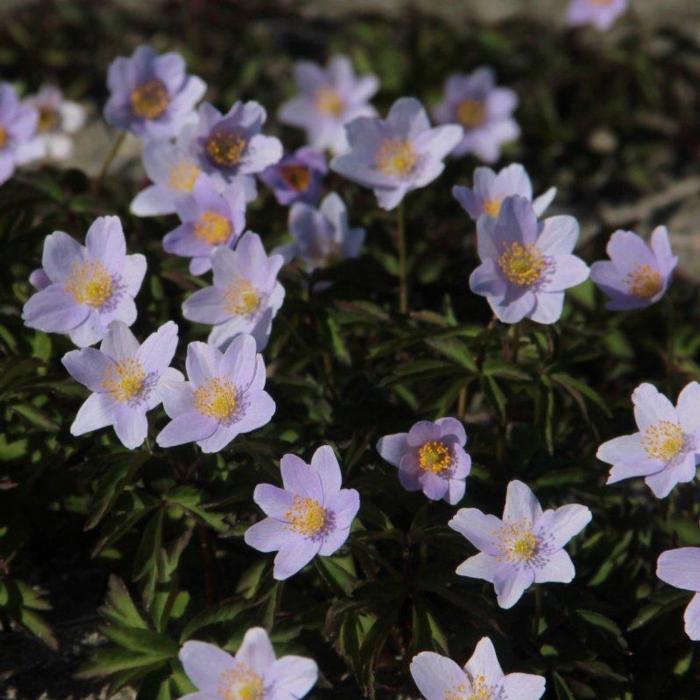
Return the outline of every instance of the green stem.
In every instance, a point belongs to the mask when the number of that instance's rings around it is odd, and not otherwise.
[[[512,360],[513,364],[517,364],[518,358],[519,349],[520,341],[520,324],[516,323],[513,327],[513,339],[512,356]]]
[[[95,180],[94,185],[95,192],[100,189],[102,182],[115,158],[122,146],[126,138],[127,132],[123,131],[119,135],[113,144],[105,159]]]
[[[540,622],[542,615],[542,589],[540,585],[535,584],[534,588],[535,598],[535,613],[533,621],[533,634],[536,639],[539,635]]]
[[[404,206],[402,201],[397,208],[397,243],[399,258],[399,308],[401,313],[404,314],[408,312],[407,277],[405,230],[405,225]]]

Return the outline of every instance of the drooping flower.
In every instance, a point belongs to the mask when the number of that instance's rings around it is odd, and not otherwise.
[[[644,308],[658,301],[666,292],[678,260],[672,253],[668,237],[668,232],[665,226],[659,226],[652,233],[650,245],[646,244],[642,238],[633,232],[618,230],[611,237],[606,248],[610,261],[596,261],[591,267],[591,279],[608,297],[606,308],[613,310],[624,310]]]
[[[236,181],[226,185],[221,193],[212,179],[202,173],[197,180],[192,192],[177,199],[176,208],[181,224],[163,238],[163,247],[166,252],[185,257],[192,257],[189,268],[192,275],[200,275],[211,269],[213,252],[220,246],[231,247],[242,233],[245,227],[246,198],[244,189],[241,183]]]
[[[571,254],[577,240],[579,227],[576,219],[570,216],[554,216],[539,223],[531,202],[523,197],[513,196],[503,202],[497,219],[481,216],[477,223],[477,239],[479,256],[482,262],[472,273],[469,280],[470,288],[474,293],[485,297],[494,313],[504,323],[516,323],[526,317],[543,324],[555,323],[561,316],[565,289],[578,285],[588,277],[589,269],[581,259]]]
[[[161,431],[156,439],[158,445],[165,448],[196,441],[204,453],[219,452],[238,435],[255,430],[268,423],[275,411],[275,403],[265,390],[266,372],[262,356],[256,353],[255,340],[249,335],[240,335],[232,341],[224,353],[212,346],[197,341],[188,345],[186,363],[188,381],[170,382],[162,392],[163,405],[168,416],[172,419]]]
[[[663,552],[658,558],[656,573],[659,579],[679,589],[691,591],[695,593],[686,608],[684,615],[685,631],[689,638],[694,641],[700,641],[700,547],[683,547]]]
[[[657,498],[665,498],[675,485],[693,480],[696,473],[696,465],[700,459],[700,384],[691,381],[679,394],[676,406],[652,385],[647,383],[640,384],[632,394],[635,417],[639,432],[615,438],[604,443],[598,448],[597,459],[613,465],[606,484],[611,484],[629,478],[644,476],[645,481]]]
[[[309,147],[302,147],[293,153],[285,156],[277,163],[265,169],[259,176],[260,180],[272,190],[278,203],[284,206],[288,206],[297,202],[303,202],[310,205],[315,205],[320,198],[323,178],[327,172],[326,158],[322,152]]]
[[[38,115],[36,130],[36,137],[43,147],[43,156],[57,161],[67,159],[73,153],[73,135],[82,127],[85,121],[85,109],[78,103],[64,99],[62,91],[54,85],[42,85],[36,95],[25,98],[24,104],[37,111]]]
[[[358,117],[372,117],[377,112],[367,101],[378,91],[379,81],[375,75],[356,77],[352,64],[346,56],[334,56],[325,69],[316,63],[308,61],[297,62],[294,69],[295,80],[300,94],[284,103],[279,110],[278,118],[283,123],[305,129],[308,143],[316,149],[328,149],[336,155],[348,149],[345,126]]]
[[[543,511],[536,497],[526,484],[515,480],[509,482],[502,519],[473,508],[459,510],[448,525],[468,539],[481,552],[465,560],[456,570],[458,575],[477,578],[493,583],[499,606],[505,609],[512,607],[531,584],[546,582],[570,582],[575,576],[574,566],[563,546],[589,523],[591,516],[589,509],[583,505],[573,504]]]
[[[181,700],[296,700],[304,698],[318,680],[318,665],[311,659],[290,654],[277,659],[267,632],[262,628],[250,628],[245,634],[240,647],[234,656],[214,645],[198,641],[187,641],[180,650],[179,658],[187,675],[199,692],[184,696]]]
[[[146,142],[143,153],[143,165],[152,184],[137,194],[131,204],[130,209],[133,214],[141,217],[165,215],[176,212],[176,201],[179,197],[191,193],[201,172],[198,161],[179,138],[175,143],[161,140]]]
[[[261,552],[278,552],[275,558],[273,575],[276,580],[284,580],[298,572],[317,555],[329,556],[339,549],[347,539],[352,522],[359,509],[359,494],[355,489],[341,489],[342,477],[338,461],[331,447],[326,445],[316,450],[309,465],[294,454],[285,454],[281,461],[282,489],[270,484],[259,484],[254,491],[254,500],[268,517],[250,527],[245,534],[245,543]]]
[[[540,218],[556,195],[556,188],[552,187],[534,200],[531,181],[524,167],[519,164],[511,164],[497,173],[487,167],[477,167],[474,172],[474,185],[473,189],[463,186],[456,186],[452,188],[452,194],[475,222],[483,214],[497,219],[503,202],[508,197],[516,195],[531,201],[536,215]]]
[[[489,67],[482,67],[469,74],[454,74],[448,77],[445,83],[443,101],[434,108],[434,118],[440,124],[457,123],[464,128],[463,137],[450,155],[458,157],[471,153],[486,163],[493,163],[500,158],[502,144],[518,139],[521,130],[512,115],[518,103],[517,95],[509,88],[496,86],[495,72]]]
[[[347,129],[350,151],[333,159],[331,163],[331,169],[359,184],[373,189],[380,206],[388,210],[395,208],[409,191],[423,187],[437,178],[445,168],[443,160],[453,149],[462,137],[462,127],[452,124],[431,128],[427,113],[419,101],[414,98],[400,98],[392,105],[386,120],[372,117],[360,117],[349,124]]]
[[[111,94],[104,108],[104,116],[107,122],[119,130],[127,131],[145,139],[166,139],[177,136],[180,130],[193,116],[195,106],[206,90],[206,85],[199,77],[186,75],[185,61],[179,53],[172,52],[159,55],[148,46],[139,46],[130,57],[118,57],[109,65],[107,83]]]
[[[251,334],[255,339],[259,352],[265,348],[271,331],[272,321],[284,301],[284,289],[276,278],[285,259],[280,255],[274,254],[267,256],[260,237],[252,232],[246,232],[239,241],[235,250],[221,247],[212,252],[213,285],[195,292],[183,303],[183,315],[188,320],[213,325],[207,342],[217,347],[224,347],[233,338],[241,334]]]
[[[26,326],[44,331],[68,334],[74,344],[80,347],[90,346],[103,338],[111,322],[116,319],[131,327],[137,316],[134,298],[140,289],[146,270],[146,260],[142,254],[126,255],[126,244],[120,220],[117,216],[98,217],[87,231],[85,247],[65,233],[58,231],[47,236],[44,243],[41,270],[32,273],[33,284],[45,285],[26,302],[22,316]]]
[[[182,382],[183,376],[179,371],[169,367],[178,344],[178,327],[170,320],[140,344],[127,326],[122,321],[112,321],[99,348],[86,348],[68,352],[61,361],[72,377],[93,392],[80,408],[71,427],[71,434],[77,436],[112,425],[117,436],[125,447],[133,449],[141,445],[147,436],[148,424],[146,413],[161,403],[161,392],[169,382]]]
[[[0,82],[0,185],[8,180],[12,175],[16,167],[42,156],[43,146],[35,136],[38,114],[37,110],[21,103],[14,88],[8,82]]]
[[[415,656],[411,663],[411,674],[418,688],[426,700],[537,700],[544,694],[546,682],[544,677],[532,674],[518,673],[504,674],[491,641],[488,637],[483,637],[476,646],[473,654],[462,669],[449,658],[433,652],[422,652]]]
[[[384,436],[377,442],[377,450],[382,458],[399,469],[399,479],[404,488],[410,491],[422,490],[431,501],[443,499],[452,506],[458,503],[464,495],[466,486],[465,481],[471,469],[471,459],[464,449],[467,438],[462,422],[447,416],[434,422],[420,421],[414,424],[408,433],[400,433]]]
[[[570,25],[575,26],[590,24],[602,31],[608,30],[619,16],[626,10],[628,4],[628,0],[571,0],[568,10],[567,16],[567,20]]]
[[[323,200],[318,209],[303,203],[296,203],[291,208],[289,218],[289,229],[294,241],[281,252],[288,259],[299,256],[307,272],[328,267],[340,261],[358,256],[365,238],[365,228],[349,228],[346,206],[337,193],[330,193]]]

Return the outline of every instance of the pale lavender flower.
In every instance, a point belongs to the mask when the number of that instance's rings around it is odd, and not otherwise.
[[[305,129],[308,143],[319,150],[329,149],[336,155],[348,149],[345,126],[358,117],[375,115],[376,111],[367,101],[378,91],[379,81],[375,75],[356,76],[351,62],[346,56],[334,56],[325,69],[316,63],[308,61],[297,62],[294,69],[295,80],[300,94],[284,103],[279,110],[278,118],[283,123]]]
[[[696,466],[700,459],[700,384],[691,381],[679,394],[676,406],[652,385],[647,383],[640,384],[632,394],[635,417],[639,432],[615,438],[604,443],[598,448],[597,459],[612,465],[607,484],[639,476],[645,476],[645,482],[657,498],[665,498],[676,484],[692,481],[696,474]]]
[[[677,588],[694,592],[694,594],[685,610],[684,616],[685,632],[692,641],[700,641],[700,547],[684,547],[663,552],[658,558],[656,573],[659,579]]]
[[[179,700],[298,700],[306,696],[318,680],[318,666],[312,659],[291,655],[277,658],[267,633],[263,628],[250,628],[245,634],[240,647],[234,656],[214,645],[197,641],[188,641],[181,648],[179,658],[189,679],[199,691],[185,696]]]
[[[456,186],[452,188],[452,194],[473,220],[477,221],[480,216],[484,214],[496,219],[500,212],[503,201],[508,197],[516,195],[531,201],[536,214],[539,218],[551,203],[556,194],[556,187],[551,187],[543,194],[533,199],[532,183],[524,167],[519,164],[512,164],[502,169],[497,173],[487,167],[477,167],[474,172],[474,184],[473,189],[463,186]]]
[[[347,539],[352,522],[360,508],[359,494],[355,489],[341,489],[342,477],[338,461],[331,447],[326,445],[316,450],[309,465],[294,454],[285,454],[281,461],[282,489],[270,484],[259,484],[254,491],[254,500],[268,517],[250,527],[245,534],[245,543],[261,552],[278,551],[274,561],[273,577],[278,580],[287,579],[299,571],[317,555],[328,556],[337,551]]]
[[[544,677],[532,674],[518,673],[504,674],[491,641],[488,637],[483,637],[476,646],[473,654],[462,669],[449,658],[433,652],[421,652],[413,658],[410,668],[412,677],[418,688],[426,700],[538,700],[544,694],[546,682]]]
[[[81,128],[85,121],[85,110],[79,103],[71,101],[65,99],[61,90],[53,85],[42,85],[37,94],[24,99],[24,104],[38,112],[38,118],[36,132],[36,137],[41,144],[43,149],[42,156],[56,161],[68,159],[73,151],[73,134]]]
[[[606,308],[613,310],[626,310],[644,308],[658,301],[665,293],[670,283],[673,271],[678,263],[678,258],[673,255],[670,245],[666,226],[659,226],[653,231],[649,245],[639,236],[633,232],[618,230],[610,237],[606,250],[611,260],[594,262],[591,268],[591,279],[608,297]]]
[[[351,151],[332,159],[331,169],[359,184],[373,189],[380,207],[389,210],[395,208],[409,191],[426,186],[440,175],[445,168],[443,160],[453,149],[462,137],[462,128],[455,124],[431,128],[427,114],[421,103],[414,98],[400,98],[392,105],[386,120],[370,117],[361,117],[348,124],[347,131]]]
[[[145,144],[142,158],[146,173],[153,184],[140,191],[131,203],[130,210],[134,215],[142,217],[165,215],[176,213],[176,201],[179,197],[191,193],[201,172],[198,161],[179,138],[174,143],[162,140],[150,141]],[[219,189],[223,188],[224,183],[220,183]]]
[[[349,228],[346,206],[340,197],[335,193],[330,193],[323,200],[318,209],[303,203],[296,203],[290,208],[289,223],[289,230],[295,242],[279,250],[285,259],[300,258],[308,273],[316,269],[324,269],[342,260],[358,257],[365,238],[365,228]]]
[[[188,381],[169,383],[162,392],[163,406],[171,420],[159,434],[156,439],[158,445],[165,448],[196,441],[204,453],[219,452],[238,435],[258,429],[268,423],[275,411],[275,403],[265,390],[266,372],[262,356],[256,353],[255,340],[249,335],[240,335],[232,341],[224,353],[212,346],[197,341],[188,345],[186,363]]]
[[[608,30],[619,16],[626,10],[628,4],[628,0],[571,0],[567,14],[567,20],[570,25],[575,26],[590,24],[594,25],[599,30],[604,31]]]
[[[279,204],[286,206],[299,202],[314,205],[320,200],[323,178],[327,172],[326,158],[322,152],[309,147],[302,147],[293,153],[285,156],[277,163],[265,169],[259,176],[260,180],[272,190]]]
[[[178,344],[178,327],[170,320],[140,344],[127,326],[122,321],[112,321],[99,348],[86,348],[69,352],[62,358],[62,363],[74,379],[87,387],[92,393],[80,408],[70,429],[72,435],[77,436],[109,426],[113,426],[117,436],[125,447],[133,449],[141,445],[147,436],[148,424],[146,413],[162,403],[161,393],[168,382],[182,382],[183,376],[179,371],[169,367]]]
[[[267,256],[260,237],[252,232],[246,232],[239,241],[235,250],[221,247],[212,252],[213,285],[195,292],[183,303],[183,315],[188,320],[213,325],[207,342],[217,347],[225,347],[230,340],[240,334],[251,334],[255,339],[259,351],[264,349],[268,341],[273,320],[284,300],[284,289],[276,278],[285,259],[280,255],[274,254]]]
[[[477,223],[477,243],[481,265],[472,272],[469,281],[471,291],[486,298],[495,315],[504,323],[516,323],[526,317],[543,324],[554,323],[561,317],[565,289],[578,285],[588,277],[589,269],[581,259],[571,254],[577,240],[579,228],[576,219],[570,216],[554,216],[539,223],[531,202],[525,198],[514,196],[504,201],[497,219],[481,216]]]
[[[130,327],[138,317],[134,299],[140,288],[146,271],[146,260],[142,254],[126,255],[126,244],[120,220],[117,216],[98,217],[87,231],[85,247],[65,233],[58,231],[47,236],[44,243],[41,270],[32,272],[31,282],[43,287],[28,300],[23,309],[22,317],[26,326],[44,331],[68,334],[74,344],[80,347],[90,346],[103,338],[112,320],[121,320]]]
[[[464,561],[456,570],[457,575],[477,578],[493,583],[499,606],[505,609],[511,608],[533,583],[554,582],[569,583],[575,576],[574,566],[563,546],[591,521],[591,513],[587,507],[577,504],[566,505],[556,509],[543,511],[536,497],[526,484],[516,480],[509,482],[502,519],[473,508],[459,510],[448,525],[468,539],[481,552]]]
[[[240,182],[234,182],[225,186],[220,193],[214,180],[202,173],[190,194],[182,196],[176,200],[176,208],[181,224],[163,238],[163,247],[166,252],[185,257],[191,257],[189,268],[192,275],[200,275],[210,270],[213,252],[220,246],[231,247],[241,235],[245,227],[246,198],[244,188]]]
[[[42,156],[44,148],[35,136],[38,119],[38,114],[37,110],[21,103],[14,88],[8,82],[0,82],[0,185],[11,177],[16,167]]]
[[[431,500],[443,499],[451,505],[455,505],[463,498],[466,486],[465,481],[471,470],[471,459],[464,449],[467,438],[462,422],[448,416],[434,422],[420,421],[414,424],[408,433],[400,433],[384,436],[377,442],[377,450],[384,460],[399,468],[399,481],[409,491],[421,490]]]
[[[120,130],[127,131],[145,139],[166,139],[176,136],[184,125],[193,118],[195,106],[206,90],[206,84],[197,76],[188,76],[182,56],[174,52],[159,55],[148,46],[139,46],[130,57],[118,57],[109,65],[107,82],[110,94],[104,110],[104,117],[108,123]]]
[[[458,123],[464,128],[463,137],[451,154],[457,157],[472,153],[484,162],[491,163],[497,161],[501,155],[501,144],[518,139],[521,130],[512,115],[518,103],[517,95],[511,88],[497,87],[494,71],[487,67],[482,67],[469,74],[453,74],[445,81],[443,101],[434,108],[434,117],[438,123]]]

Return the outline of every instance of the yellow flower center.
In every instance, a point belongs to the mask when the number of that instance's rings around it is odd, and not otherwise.
[[[663,288],[663,278],[659,272],[647,264],[643,264],[637,268],[624,279],[631,294],[642,299],[651,299]]]
[[[152,79],[140,85],[133,90],[130,95],[130,104],[135,115],[144,119],[155,119],[161,116],[166,110],[170,102],[168,91],[164,83],[158,79]]]
[[[414,169],[417,163],[418,157],[412,145],[409,141],[400,139],[387,139],[381,145],[376,156],[376,163],[377,167],[383,174],[393,177],[401,177],[409,175]]]
[[[47,106],[38,107],[38,115],[37,130],[40,132],[48,132],[53,131],[59,126],[59,118],[56,110]]]
[[[0,126],[0,148],[3,148],[7,143],[9,139],[8,133],[7,132],[5,128],[1,125]]]
[[[112,276],[103,264],[99,262],[90,262],[74,265],[64,285],[65,290],[72,294],[76,302],[89,305],[94,308],[100,308],[108,302],[113,295],[114,289]]]
[[[485,678],[481,673],[473,678],[470,691],[465,683],[458,686],[453,690],[447,691],[444,696],[444,700],[492,700],[494,696],[494,687],[486,684]]]
[[[684,438],[681,426],[677,423],[670,421],[661,421],[645,429],[642,441],[645,450],[651,458],[668,462],[677,456],[682,450],[684,443]]]
[[[494,218],[497,218],[500,212],[502,204],[502,199],[488,199],[483,204],[484,211],[490,216]]]
[[[207,141],[206,146],[206,150],[211,160],[217,165],[224,167],[232,167],[239,163],[247,144],[246,140],[238,134],[227,131],[220,131],[212,134]]]
[[[499,537],[500,541],[501,556],[511,563],[529,562],[535,558],[538,553],[539,545],[537,537],[532,530],[529,522],[518,522],[516,523],[508,522],[503,524],[500,532],[494,533]]]
[[[280,168],[281,176],[287,185],[297,192],[305,191],[309,187],[311,180],[311,174],[308,167],[300,165],[285,165]]]
[[[170,188],[180,192],[191,192],[201,171],[193,162],[186,160],[181,160],[174,165],[170,171],[168,182]]]
[[[498,264],[504,275],[511,283],[521,286],[529,286],[539,282],[546,267],[546,262],[544,257],[534,244],[525,245],[515,242],[508,245],[498,259]]]
[[[473,129],[483,124],[486,118],[486,109],[484,104],[481,100],[465,99],[458,103],[456,113],[458,122],[468,129]]]
[[[232,233],[232,224],[225,216],[213,211],[205,211],[200,215],[199,219],[194,226],[194,234],[196,238],[214,246],[224,244]]]
[[[228,379],[212,378],[195,390],[193,399],[195,409],[203,415],[221,421],[225,421],[232,417],[238,405],[236,388]]]
[[[244,664],[238,662],[235,667],[222,672],[219,678],[219,686],[217,694],[223,700],[263,700],[264,694],[263,678],[251,670]]]
[[[295,496],[292,508],[284,515],[288,523],[287,527],[294,532],[309,537],[314,536],[321,532],[326,526],[327,520],[327,514],[326,510],[319,502],[314,499],[309,497],[303,498],[299,496]]]
[[[344,101],[338,91],[328,86],[323,86],[316,93],[315,100],[316,108],[322,113],[336,118],[341,116],[344,110]]]
[[[426,443],[420,448],[418,453],[419,465],[421,469],[438,474],[449,468],[451,464],[451,457],[450,452],[446,445],[440,441],[431,441]]]
[[[247,316],[254,312],[260,306],[261,300],[260,295],[253,285],[246,280],[237,280],[230,285],[225,293],[226,308],[230,313],[243,316]]]
[[[133,358],[130,358],[110,366],[107,370],[102,381],[102,387],[118,401],[123,403],[128,402],[139,396],[142,392],[144,388],[146,380],[146,374],[143,367],[139,361]]]

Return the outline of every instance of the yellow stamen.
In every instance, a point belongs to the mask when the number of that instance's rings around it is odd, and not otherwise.
[[[546,262],[544,257],[534,244],[525,245],[515,242],[508,245],[498,259],[498,264],[504,275],[511,283],[521,286],[529,286],[539,282],[546,267]]]
[[[192,161],[183,160],[176,163],[172,168],[169,175],[168,183],[170,188],[180,192],[191,192],[201,171]]]
[[[485,212],[490,216],[494,218],[497,218],[500,212],[502,203],[502,199],[489,199],[484,202],[483,207]]]
[[[226,289],[225,296],[226,308],[230,313],[245,316],[252,314],[260,306],[261,300],[260,295],[253,285],[246,280],[236,280]]]
[[[458,122],[468,129],[473,129],[483,124],[486,118],[486,109],[484,104],[481,100],[465,99],[458,104],[456,112]]]
[[[234,667],[223,672],[219,678],[219,684],[217,695],[224,700],[263,700],[264,694],[264,687],[262,677],[251,670],[245,664],[237,663]]]
[[[340,117],[345,109],[344,101],[338,91],[328,86],[324,86],[317,91],[315,97],[316,108],[324,114],[335,117]]]
[[[72,294],[76,302],[88,305],[94,308],[102,308],[110,299],[114,292],[112,276],[103,264],[99,262],[89,262],[74,265],[64,285],[65,290]]]
[[[110,366],[107,370],[102,381],[102,387],[114,397],[118,401],[123,403],[128,402],[139,396],[142,392],[144,388],[146,378],[146,374],[143,367],[139,361],[133,358],[130,358]]]
[[[418,157],[412,145],[409,141],[400,139],[388,139],[382,143],[376,155],[376,165],[379,170],[386,175],[393,177],[402,177],[410,174],[414,169],[417,163]]]
[[[677,423],[670,421],[661,421],[645,429],[642,441],[645,450],[650,458],[662,460],[666,462],[670,461],[680,453],[684,444],[684,438],[681,426]]]
[[[221,421],[226,421],[232,417],[238,405],[236,388],[229,380],[220,378],[212,378],[194,391],[194,408],[203,415]]]
[[[538,552],[539,547],[539,543],[537,538],[528,522],[505,522],[500,531],[495,533],[500,539],[501,556],[511,563],[529,562],[535,558]]]
[[[309,187],[311,180],[311,174],[308,167],[300,165],[286,165],[280,167],[280,173],[282,178],[289,187],[298,192],[304,191]]]
[[[295,496],[292,508],[285,514],[285,518],[288,522],[287,528],[299,534],[309,537],[314,536],[321,532],[326,526],[327,520],[327,514],[325,509],[319,502],[314,499],[309,497],[303,498],[299,496]]]
[[[133,90],[130,95],[130,104],[135,115],[144,119],[155,119],[161,116],[166,110],[170,103],[170,99],[168,91],[164,83],[158,79],[152,79],[140,85]]]
[[[239,163],[247,144],[246,140],[238,134],[227,131],[220,131],[211,135],[207,141],[206,146],[206,151],[213,162],[217,165],[224,167],[232,167]]]
[[[663,288],[663,279],[660,273],[649,265],[643,264],[637,268],[624,279],[631,294],[642,299],[651,299]]]
[[[468,689],[466,684],[461,684],[452,690],[448,691],[444,696],[444,700],[492,700],[494,696],[494,687],[487,685],[485,677],[480,673],[473,678],[471,685],[471,690]]]
[[[38,115],[37,130],[40,132],[48,132],[53,131],[59,126],[59,117],[56,110],[47,106],[38,107]]]
[[[3,148],[7,143],[9,139],[8,133],[7,132],[5,128],[1,125],[0,126],[0,148]]]
[[[200,215],[199,219],[194,226],[194,233],[195,237],[211,245],[222,245],[227,241],[232,232],[232,224],[226,217],[214,211],[205,211]]]
[[[452,461],[449,449],[442,441],[431,441],[424,444],[418,451],[419,467],[425,471],[429,471],[438,474],[444,471],[450,467]]]

